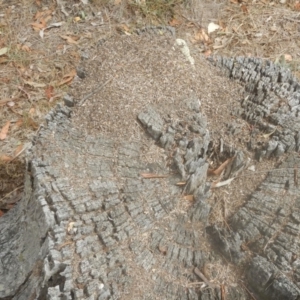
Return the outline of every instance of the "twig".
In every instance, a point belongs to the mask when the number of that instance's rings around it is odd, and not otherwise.
[[[8,193],[2,198],[0,199],[0,203],[4,201],[5,197],[6,198],[13,193],[18,190],[24,187],[24,185],[23,185],[21,186],[20,186],[16,188],[12,191]]]
[[[82,106],[89,97],[90,97],[100,90],[111,81],[114,77],[112,77],[109,79],[103,84],[95,89],[81,100],[79,103],[79,106]]]
[[[219,288],[219,285],[214,284],[210,282],[200,270],[196,267],[195,266],[194,273],[202,279],[205,283],[206,284],[212,288]]]
[[[253,300],[257,300],[256,299],[253,295],[243,283],[241,279],[240,281],[243,287],[248,293]]]
[[[163,175],[152,173],[142,173],[140,174],[143,178],[147,179],[156,178],[166,178],[170,176],[168,175]]]
[[[262,171],[256,171],[249,174],[244,174],[238,176],[240,177],[247,177],[256,176],[258,174],[266,173],[275,171],[290,170],[294,170],[295,172],[295,167],[282,167],[284,168],[279,168],[269,169]]]
[[[300,20],[296,20],[291,18],[286,17],[282,17],[285,19],[292,22],[300,23]]]
[[[7,162],[8,163],[12,162],[14,160],[19,156],[20,156],[20,154],[24,152],[28,147],[30,145],[24,145],[23,149],[16,154],[12,159]]]

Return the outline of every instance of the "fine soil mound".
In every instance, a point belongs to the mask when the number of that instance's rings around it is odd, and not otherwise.
[[[171,27],[149,27],[130,36],[107,36],[97,42],[94,47],[83,51],[77,79],[73,84],[72,94],[65,97],[65,105],[60,105],[46,117],[46,125],[40,129],[27,156],[27,163],[25,197],[17,206],[0,219],[0,299],[247,299],[300,299],[299,241],[300,207],[298,176],[300,129],[299,117],[300,105],[299,85],[289,72],[270,63],[251,58],[228,59],[219,57],[206,59],[176,36]]]

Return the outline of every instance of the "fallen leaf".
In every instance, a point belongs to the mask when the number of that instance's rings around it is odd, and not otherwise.
[[[300,11],[300,3],[298,0],[294,5],[294,9],[297,11]]]
[[[0,102],[0,106],[3,106],[7,104],[7,103],[13,101],[11,100],[16,100],[13,98],[4,98],[6,99],[1,99]]]
[[[77,16],[78,17],[76,17],[73,19],[74,23],[81,21],[81,18]]]
[[[61,38],[65,40],[70,44],[78,44],[77,39],[78,41],[79,37],[73,37],[75,36],[71,37],[71,36],[60,35]]]
[[[8,48],[6,47],[2,48],[0,50],[0,56],[6,54],[8,52]]]
[[[284,55],[285,61],[291,62],[293,59],[291,55],[290,54],[286,54]]]
[[[33,106],[31,109],[30,107],[29,114],[29,115],[33,116],[35,112],[35,108]]]
[[[46,29],[49,29],[54,27],[58,27],[63,26],[61,25],[65,23],[62,21],[63,22],[59,22],[53,23],[47,26]]]
[[[208,50],[204,52],[204,56],[207,57],[209,57],[211,55],[212,51],[210,50]]]
[[[2,57],[0,57],[0,64],[2,64],[8,62],[8,57],[4,56]]]
[[[185,195],[183,198],[188,201],[192,201],[190,202],[194,201],[194,196],[192,195]]]
[[[246,5],[242,4],[244,5],[241,5],[241,10],[242,10],[244,14],[248,13],[248,9]]]
[[[167,250],[167,246],[164,245],[163,247],[163,245],[159,245],[158,248],[159,251],[164,255],[168,254],[167,253],[168,248]]]
[[[74,68],[71,72],[63,76],[63,80],[59,83],[58,82],[58,86],[60,86],[71,82],[77,73],[75,69]]]
[[[74,226],[75,222],[71,222],[68,224],[67,231],[69,233],[70,233]]]
[[[0,163],[1,161],[4,162],[8,162],[12,160],[12,157],[2,154],[2,156],[0,153]]]
[[[16,123],[14,125],[15,128],[20,127],[23,125],[23,119],[18,119]]]
[[[48,100],[50,100],[53,96],[54,87],[53,86],[49,86],[45,89],[45,93]]]
[[[1,78],[0,77],[0,82],[7,83],[9,83],[11,80],[11,78],[5,77]]]
[[[17,147],[14,152],[14,156],[17,156],[23,149],[23,144],[21,144],[18,146]]]
[[[169,25],[174,27],[178,26],[182,24],[182,21],[175,18],[173,18],[169,23]]]
[[[33,128],[35,130],[37,130],[39,127],[38,123],[33,120],[32,118],[28,118],[27,120],[27,124]]]
[[[204,29],[203,28],[201,29],[195,33],[193,37],[192,42],[194,42],[194,43],[198,41],[205,42],[205,43],[209,41],[209,38]]]
[[[232,177],[234,178],[231,178],[227,180],[220,182],[213,182],[211,186],[211,188],[217,188],[223,186],[228,185],[236,178]]]
[[[11,121],[7,121],[6,123],[2,128],[0,132],[0,140],[4,140],[7,136],[8,130],[9,130],[10,122]]]
[[[142,173],[140,174],[143,178],[147,179],[154,178],[166,178],[169,176],[167,175],[161,175],[153,173]]]
[[[220,26],[212,22],[210,24],[209,22],[208,29],[208,34],[209,34],[215,31],[220,28]]]
[[[44,37],[44,29],[43,29],[39,31],[39,35],[41,38],[42,40]]]
[[[123,33],[128,35],[132,34],[130,32],[130,28],[125,24],[120,24],[116,29],[121,33]]]
[[[18,89],[22,91],[26,96],[29,100],[31,97],[29,93],[21,86],[18,86]]]
[[[37,22],[29,24],[32,26],[35,31],[40,31],[41,29],[45,29],[47,26],[45,20],[41,20],[38,24]]]
[[[22,45],[21,48],[23,51],[27,52],[31,52],[31,48],[30,47],[26,45]]]
[[[207,175],[210,176],[212,175],[219,176],[226,167],[233,159],[234,157],[227,159],[226,161],[222,163],[219,167],[213,170],[212,169],[208,169]]]

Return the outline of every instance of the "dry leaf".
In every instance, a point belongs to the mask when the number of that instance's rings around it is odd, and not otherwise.
[[[12,101],[8,101],[10,102],[7,102],[7,106],[9,107],[13,107],[15,104],[16,103]]]
[[[30,47],[26,45],[22,45],[21,48],[23,51],[27,52],[31,52],[31,48]]]
[[[233,159],[234,157],[227,159],[226,161],[222,163],[219,167],[214,170],[210,169],[208,169],[207,175],[209,176],[214,175],[219,176],[226,167]]]
[[[290,62],[293,60],[292,56],[289,54],[285,54],[284,57],[285,61]]]
[[[131,35],[130,30],[130,28],[125,24],[120,24],[116,29],[121,33],[128,34],[126,35]]]
[[[156,178],[166,178],[169,176],[167,175],[161,175],[153,173],[142,173],[140,174],[143,178],[147,179]]]
[[[2,48],[0,50],[0,56],[1,56],[7,53],[8,52],[8,48],[6,47]]]
[[[44,29],[43,29],[39,31],[39,35],[41,38],[42,40],[44,37]]]
[[[217,188],[223,186],[228,185],[236,178],[230,178],[230,179],[220,182],[213,182],[211,186],[211,188]]]
[[[7,136],[8,130],[9,130],[10,122],[11,121],[7,121],[5,125],[3,127],[0,132],[0,140],[4,140]]]
[[[192,195],[185,195],[183,198],[186,200],[191,202],[194,201],[194,196]]]
[[[77,18],[76,16],[73,20],[74,23],[81,21],[81,18],[77,16]]]
[[[8,62],[8,57],[4,56],[3,56],[1,57],[0,58],[0,64],[2,64]]]
[[[294,9],[297,11],[300,11],[300,2],[297,1],[294,5]]]
[[[242,4],[244,5],[241,5],[241,10],[242,10],[244,14],[248,13],[248,9],[246,5]]]
[[[158,249],[163,255],[166,255],[167,253],[167,249],[168,251],[167,246],[164,246],[160,245],[159,244]]]
[[[72,230],[74,226],[75,222],[71,222],[68,224],[67,231],[69,234]]]
[[[204,52],[204,55],[205,57],[209,57],[212,53],[212,51],[210,50],[208,50]]]
[[[174,27],[178,26],[182,24],[182,21],[175,18],[173,18],[169,23],[169,25]]]
[[[210,24],[209,22],[208,29],[208,34],[209,34],[220,28],[220,26],[212,22]]]
[[[23,124],[23,119],[18,119],[16,123],[14,124],[14,128],[21,127]]]
[[[54,87],[53,86],[49,86],[45,89],[45,93],[48,100],[50,100],[53,96]]]
[[[79,43],[76,41],[80,38],[78,37],[74,37],[76,36],[71,37],[71,36],[60,35],[60,37],[67,41],[69,44],[75,44]]]
[[[27,124],[33,128],[35,130],[37,130],[39,127],[38,123],[35,122],[32,118],[28,118],[27,120]]]
[[[75,69],[74,68],[71,72],[63,76],[63,80],[59,83],[58,82],[58,86],[60,86],[71,82],[77,73]]]
[[[58,27],[63,26],[61,25],[65,23],[62,21],[63,22],[59,22],[53,23],[46,27],[46,29],[49,29],[54,27]]]
[[[205,42],[205,43],[209,41],[209,38],[204,29],[203,28],[201,29],[195,33],[194,38],[193,36],[192,42],[196,42],[198,41]]]
[[[12,160],[12,157],[2,154],[0,154],[0,162],[8,162]]]
[[[30,24],[33,28],[35,31],[40,31],[41,29],[45,29],[47,26],[46,21],[42,19],[43,20],[41,20],[38,22],[32,23]]]
[[[33,106],[31,109],[30,107],[29,114],[29,115],[33,116],[35,112],[35,108]]]
[[[14,156],[18,156],[18,155],[23,149],[23,144],[21,144],[15,149],[14,154]]]
[[[11,98],[6,98],[1,100],[0,101],[0,106],[4,106],[5,105],[9,102],[16,99]]]

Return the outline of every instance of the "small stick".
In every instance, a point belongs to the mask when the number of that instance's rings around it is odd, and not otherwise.
[[[196,267],[195,267],[194,271],[196,275],[200,277],[206,284],[212,288],[219,288],[219,286],[210,282],[200,270]]]
[[[284,17],[284,19],[285,19],[292,22],[300,23],[300,20],[292,19],[293,18]]]
[[[20,186],[16,188],[12,191],[8,193],[2,198],[0,200],[0,205],[4,200],[6,198],[16,191],[24,187],[24,185],[23,185],[21,186]]]
[[[294,168],[294,183],[297,188],[298,186],[298,169],[296,165]]]
[[[81,100],[79,103],[79,106],[82,106],[85,102],[87,99],[100,90],[111,81],[114,77],[112,77],[109,79],[103,84],[95,89]]]
[[[253,300],[257,300],[256,299],[253,295],[252,292],[250,292],[248,288],[243,284],[242,280],[240,280],[241,283],[243,287],[248,293]]]

